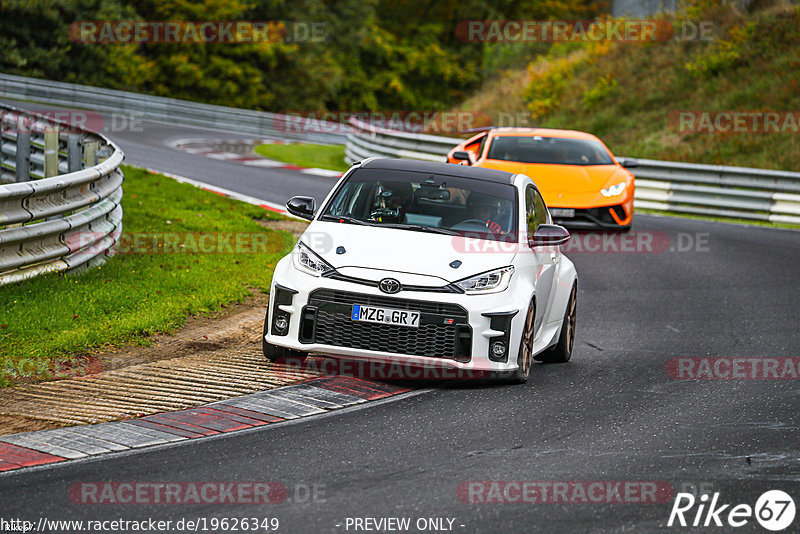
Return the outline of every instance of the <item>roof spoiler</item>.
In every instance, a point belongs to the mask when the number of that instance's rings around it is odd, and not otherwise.
[[[505,128],[509,128],[507,127],[490,125],[488,126],[473,128],[462,130],[461,133],[476,133],[490,130],[494,129]],[[537,129],[540,127],[532,126],[527,126],[523,128],[532,129]]]
[[[490,125],[491,126],[488,126],[473,128],[462,130],[461,134],[462,133],[476,133],[480,132],[487,131],[497,128],[498,127],[494,126]]]

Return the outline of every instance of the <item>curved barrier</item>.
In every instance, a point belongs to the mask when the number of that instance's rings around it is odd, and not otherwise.
[[[103,136],[79,129],[7,106],[0,106],[2,129],[0,133],[1,172],[0,199],[0,286],[52,271],[62,271],[100,262],[113,253],[122,228],[122,189],[123,175],[119,167],[125,156],[118,146]]]
[[[747,219],[783,223],[800,224],[800,173],[739,167],[693,164],[639,159],[639,168],[634,169],[636,180],[635,200],[637,207],[668,212]]]
[[[633,170],[636,177],[635,203],[638,208],[650,209],[666,213],[679,213],[795,224],[800,224],[800,173],[739,167],[694,164],[640,159],[638,167]],[[349,121],[354,130],[347,135],[346,160],[350,163],[369,157],[391,157],[443,161],[447,152],[464,139],[392,131],[367,124],[354,118]]]

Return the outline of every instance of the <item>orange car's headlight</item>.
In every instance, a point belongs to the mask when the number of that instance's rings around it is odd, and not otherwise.
[[[626,182],[620,182],[620,183],[613,185],[601,190],[601,194],[605,197],[612,197],[620,195],[624,192],[626,186]]]

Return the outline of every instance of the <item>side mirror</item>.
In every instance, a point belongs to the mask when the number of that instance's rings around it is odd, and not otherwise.
[[[569,231],[562,226],[549,224],[540,224],[533,235],[529,239],[529,244],[531,247],[544,246],[556,246],[565,244],[571,238]]]
[[[634,168],[639,166],[639,163],[637,159],[633,158],[618,158],[618,160],[623,167],[628,168]]]
[[[456,151],[452,153],[451,158],[462,161],[466,161],[468,165],[472,165],[473,161],[473,155],[468,151]]]
[[[308,220],[312,220],[314,215],[315,207],[315,202],[314,198],[301,196],[294,196],[286,204],[287,211],[292,214]]]

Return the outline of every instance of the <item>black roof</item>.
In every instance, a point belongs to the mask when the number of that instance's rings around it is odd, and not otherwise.
[[[367,169],[382,169],[426,173],[451,176],[507,184],[513,184],[513,174],[505,171],[455,164],[405,159],[379,158],[365,162],[361,167]]]

